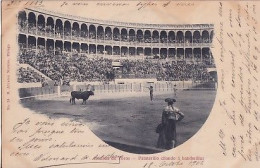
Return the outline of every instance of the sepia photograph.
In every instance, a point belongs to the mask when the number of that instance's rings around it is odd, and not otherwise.
[[[259,76],[260,1],[211,1],[127,0],[123,1],[109,0],[100,1],[86,0],[47,1],[43,0],[2,0],[2,53],[2,66],[1,70],[2,80],[2,138],[1,167],[14,168],[165,168],[173,167],[180,168],[259,168],[260,152],[259,100],[260,90]]]
[[[17,81],[19,85],[20,104],[36,113],[42,114],[54,119],[67,118],[86,124],[96,136],[109,145],[126,152],[141,154],[148,154],[161,152],[177,147],[192,137],[203,125],[210,113],[215,100],[217,85],[217,72],[213,55],[211,51],[213,47],[212,43],[214,36],[214,24],[210,23],[206,24],[199,23],[195,24],[160,24],[132,22],[122,22],[115,20],[98,20],[100,19],[74,16],[68,13],[64,14],[37,8],[26,8],[17,14],[17,43],[19,50],[17,57],[18,66],[17,73]]]

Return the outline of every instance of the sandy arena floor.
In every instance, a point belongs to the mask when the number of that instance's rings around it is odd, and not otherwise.
[[[29,100],[21,102],[24,106],[33,110],[37,113],[41,113],[49,116],[53,118],[72,118],[86,123],[95,134],[102,139],[125,143],[155,147],[157,141],[158,135],[155,131],[156,126],[161,122],[161,116],[163,108],[167,105],[163,100],[168,97],[174,97],[172,93],[167,92],[161,93],[154,93],[154,102],[149,101],[149,92],[143,92],[142,94],[132,93],[97,93],[88,100],[86,105],[81,105],[82,100],[76,100],[77,105],[71,105],[69,102],[69,97],[65,96],[58,98],[43,98],[35,100]],[[177,95],[177,101],[175,105],[177,107],[185,114],[185,118],[177,124],[178,145],[183,143],[195,134],[201,127],[206,120],[212,108],[215,99],[216,91],[208,90],[190,90],[186,91],[179,91]]]

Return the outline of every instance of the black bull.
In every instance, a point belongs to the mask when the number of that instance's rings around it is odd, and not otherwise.
[[[82,104],[86,104],[86,100],[88,100],[89,96],[94,95],[94,92],[92,91],[82,91],[84,92],[80,91],[72,91],[71,94],[70,103],[75,104],[75,99],[83,99],[83,100]]]

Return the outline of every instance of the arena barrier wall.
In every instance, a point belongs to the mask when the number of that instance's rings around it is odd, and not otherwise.
[[[136,83],[116,84],[104,84],[92,85],[92,90],[99,93],[105,93],[124,92],[147,92],[149,91],[148,87],[152,85],[155,92],[160,91],[172,91],[175,89],[173,88],[180,89],[188,89],[193,87],[196,85],[191,81],[184,81],[168,82],[162,81],[164,82],[148,83]],[[77,91],[81,90],[83,91],[87,90],[87,84],[76,85],[76,84],[73,86],[73,90]]]
[[[155,83],[135,83],[117,84],[113,83],[107,84],[91,84],[91,88],[90,89],[98,93],[106,93],[129,92],[149,92],[149,86],[153,86],[154,92],[174,91],[175,88],[179,90],[186,89],[216,89],[215,83],[197,83],[190,81],[177,81],[171,82],[159,81]],[[88,88],[88,84],[78,84],[74,83],[73,85],[69,86],[65,85],[61,86],[53,86],[37,87],[23,88],[19,88],[19,93],[20,99],[49,96],[69,96],[71,91],[86,91]]]
[[[19,88],[19,95],[20,99],[32,98],[42,96],[53,95],[57,95],[59,94],[59,90],[60,90],[59,86],[47,86],[43,87],[39,87],[23,88]]]

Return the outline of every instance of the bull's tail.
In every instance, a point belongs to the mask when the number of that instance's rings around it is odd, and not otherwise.
[[[72,98],[70,98],[70,104],[72,102]]]

